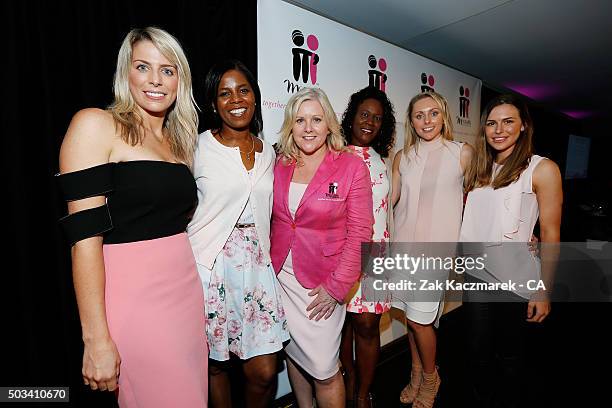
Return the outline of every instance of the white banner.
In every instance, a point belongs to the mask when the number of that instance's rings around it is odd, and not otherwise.
[[[278,0],[258,0],[258,78],[262,93],[262,107],[264,123],[264,138],[274,144],[278,139],[278,132],[282,124],[284,108],[290,96],[302,86],[314,86],[322,88],[327,94],[339,118],[345,109],[351,94],[370,84],[378,87],[387,93],[396,110],[397,132],[396,147],[400,148],[403,143],[403,125],[409,100],[416,94],[428,89],[433,89],[447,98],[453,120],[455,140],[473,142],[478,131],[480,106],[481,81],[473,77],[298,7]]]
[[[264,124],[263,137],[271,143],[276,143],[283,119],[284,109],[289,97],[301,87],[310,86],[320,87],[326,92],[339,118],[345,110],[351,94],[369,85],[375,86],[386,92],[395,107],[396,115],[396,150],[403,146],[403,129],[409,100],[415,95],[430,88],[446,97],[453,122],[455,140],[473,143],[478,132],[482,82],[478,79],[298,7],[279,0],[258,0],[258,79],[262,94],[262,108]],[[381,323],[381,343],[385,344],[407,332],[403,314],[394,312],[383,315]],[[279,377],[278,397],[290,391],[288,380],[284,372]]]

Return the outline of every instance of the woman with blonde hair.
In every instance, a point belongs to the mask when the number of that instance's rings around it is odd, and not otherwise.
[[[392,199],[394,206],[394,232],[393,241],[397,243],[412,243],[405,247],[420,256],[422,252],[415,249],[423,243],[440,242],[454,242],[458,241],[463,203],[463,179],[473,151],[469,145],[453,141],[452,124],[447,103],[443,96],[434,92],[424,92],[412,98],[408,107],[405,124],[405,147],[395,155],[393,166]],[[441,381],[435,364],[436,350],[436,336],[433,325],[437,325],[442,308],[442,293],[429,292],[426,301],[414,298],[414,291],[394,293],[393,306],[404,311],[407,319],[412,361],[411,381],[401,392],[400,399],[402,403],[413,403],[414,408],[432,407]],[[412,276],[419,276],[428,272],[421,271]]]
[[[274,198],[271,233],[271,259],[282,288],[282,294],[291,340],[286,349],[289,378],[299,406],[303,408],[312,406],[313,387],[318,406],[343,407],[345,402],[345,391],[338,361],[341,332],[347,308],[343,304],[350,289],[360,277],[361,243],[370,241],[372,234],[372,196],[369,173],[363,161],[357,156],[346,150],[338,121],[325,93],[317,88],[303,88],[291,97],[285,110],[285,118],[280,132],[279,153],[274,172]]]
[[[184,53],[178,41],[164,30],[149,27],[130,31],[121,45],[114,82],[114,102],[107,110],[83,109],[72,120],[61,147],[59,182],[68,203],[69,215],[61,220],[72,249],[73,278],[83,334],[84,350],[82,374],[84,383],[94,390],[117,391],[120,407],[205,407],[207,403],[207,346],[204,334],[204,301],[193,255],[185,230],[197,199],[195,185],[190,168],[196,140],[198,119],[192,93],[190,70]]]

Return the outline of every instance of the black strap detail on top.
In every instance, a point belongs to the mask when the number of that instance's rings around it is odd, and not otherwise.
[[[113,190],[112,173],[112,167],[115,163],[107,163],[74,172],[56,175],[58,183],[66,201],[73,201],[95,196],[107,195]]]
[[[104,205],[84,210],[70,214],[60,219],[59,221],[71,246],[84,239],[99,235],[113,228],[112,220],[109,211],[108,207],[105,203]]]

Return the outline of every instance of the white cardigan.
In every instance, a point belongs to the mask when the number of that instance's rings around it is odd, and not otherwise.
[[[225,146],[216,140],[209,129],[199,135],[194,161],[193,171],[197,186],[198,202],[195,213],[187,229],[196,262],[212,270],[216,258],[224,246],[249,199],[254,217],[256,230],[266,263],[270,264],[270,225],[273,197],[273,174],[275,154],[271,145],[263,140],[263,152],[256,153],[255,172],[251,180],[244,166],[238,149]]]

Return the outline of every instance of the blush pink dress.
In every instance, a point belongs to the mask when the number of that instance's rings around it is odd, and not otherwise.
[[[456,242],[459,237],[463,204],[463,173],[460,162],[460,157],[463,143],[445,140],[440,137],[432,141],[427,142],[420,140],[410,148],[407,154],[402,153],[399,169],[401,180],[401,193],[400,198],[394,209],[394,233],[393,240],[398,248],[407,247],[405,243]],[[427,294],[427,301],[417,301],[415,291],[395,291],[393,295],[393,306],[404,311],[408,319],[423,324],[437,323],[442,307],[444,292]],[[411,256],[419,256],[423,252],[415,249]],[[454,252],[443,255],[453,256]]]

